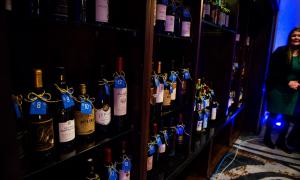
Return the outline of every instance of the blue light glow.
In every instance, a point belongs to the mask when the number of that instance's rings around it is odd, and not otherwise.
[[[282,124],[281,122],[276,122],[275,125],[280,127]]]
[[[273,50],[274,51],[277,47],[282,46],[287,44],[287,38],[290,31],[295,27],[300,27],[300,1],[298,0],[280,0],[279,6],[279,10],[277,18],[276,30],[275,35]]]

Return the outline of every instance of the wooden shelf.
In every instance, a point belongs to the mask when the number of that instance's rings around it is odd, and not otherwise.
[[[68,153],[55,152],[51,159],[47,160],[46,162],[40,163],[33,163],[35,162],[28,158],[29,163],[27,164],[26,162],[26,169],[24,169],[24,179],[30,179],[37,174],[42,173],[42,172],[50,169],[58,165],[62,165],[64,163],[82,155],[89,152],[90,150],[98,148],[104,145],[117,139],[127,135],[133,131],[132,127],[131,129],[126,130],[116,135],[108,137],[104,139],[98,140],[96,140],[87,144],[81,145],[77,145],[74,149],[74,150]]]

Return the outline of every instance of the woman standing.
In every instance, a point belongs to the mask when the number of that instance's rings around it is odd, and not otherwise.
[[[285,139],[289,126],[289,122],[295,119],[295,110],[299,94],[297,90],[300,85],[299,83],[300,77],[300,28],[294,28],[290,33],[288,37],[288,45],[277,48],[273,53],[271,57],[269,68],[268,76],[266,82],[267,91],[268,99],[267,110],[271,113],[267,120],[267,125],[264,140],[265,145],[272,149],[276,148],[271,139],[272,126],[273,126],[272,120],[276,118],[278,114],[282,114],[284,121],[282,129],[276,142],[276,146],[286,152],[291,154],[291,150],[286,146]]]

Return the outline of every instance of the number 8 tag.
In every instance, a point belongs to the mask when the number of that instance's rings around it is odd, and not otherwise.
[[[31,103],[30,108],[30,114],[33,114],[42,115],[46,114],[47,110],[47,103],[39,99],[37,99]]]

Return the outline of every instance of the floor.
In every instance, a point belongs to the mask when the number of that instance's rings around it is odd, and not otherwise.
[[[252,136],[246,135],[242,136],[235,142],[231,151],[223,157],[218,166],[217,166],[213,175],[210,179],[213,180],[225,180],[229,179],[250,180],[254,179],[267,180],[279,179],[281,180],[300,179],[300,154],[296,153],[288,154],[278,149],[271,149],[265,146],[262,142],[262,135],[264,133],[263,130],[261,135],[257,136]],[[275,131],[272,135],[273,143],[278,135]]]

